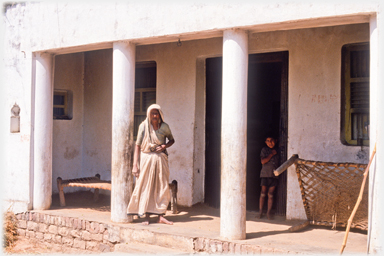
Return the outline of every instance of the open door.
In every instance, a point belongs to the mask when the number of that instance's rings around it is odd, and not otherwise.
[[[267,133],[271,132],[277,136],[279,141],[278,144],[281,162],[286,161],[287,135],[287,110],[288,52],[253,54],[249,56],[248,87],[248,92],[247,163],[247,182],[246,186],[247,210],[259,211],[260,183],[260,172],[261,168],[260,155],[261,149],[265,145],[264,138]],[[221,159],[220,150],[221,144],[221,115],[222,81],[222,57],[210,58],[206,60],[206,132],[205,175],[205,203],[213,207],[220,207],[220,189]],[[276,214],[281,215],[285,215],[286,205],[286,172],[279,177],[279,184],[275,193],[274,208]]]
[[[287,144],[287,80],[288,52],[253,54],[249,56],[248,87],[248,99],[247,158],[247,182],[246,186],[247,210],[259,211],[260,183],[260,171],[262,167],[260,156],[261,149],[265,146],[265,135],[272,134],[276,136],[278,140],[278,151],[281,163],[286,160]],[[286,171],[279,176],[279,183],[276,189],[273,209],[277,215],[285,215],[286,209],[286,187]]]

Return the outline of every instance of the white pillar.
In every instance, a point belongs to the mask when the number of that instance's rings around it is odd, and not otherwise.
[[[53,120],[53,86],[52,82],[53,62],[53,58],[51,54],[43,53],[35,53],[35,101],[34,112],[35,110],[34,127],[33,154],[34,155],[33,174],[33,209],[38,210],[42,210],[49,209],[52,201],[52,142]]]
[[[122,42],[117,42],[113,44],[113,93],[112,128],[112,175],[111,184],[112,188],[111,193],[111,220],[115,222],[127,222],[131,220],[127,215],[127,208],[132,192],[132,178],[131,171],[132,167],[133,139],[134,109],[135,75],[135,45],[130,43]]]
[[[368,240],[368,253],[381,255],[384,251],[383,243],[384,239],[384,223],[383,219],[384,213],[384,205],[381,198],[384,193],[384,120],[384,102],[383,98],[384,92],[384,63],[384,52],[382,46],[384,43],[384,18],[382,12],[378,12],[376,16],[372,16],[370,22],[370,152],[372,152],[376,142],[376,155],[371,166],[369,176],[369,212]]]
[[[246,239],[246,170],[247,148],[247,88],[248,66],[248,35],[245,31],[237,30],[226,30],[223,35],[223,76],[222,83],[223,87],[222,94],[222,116],[221,139],[221,180],[220,233],[221,237],[234,240],[242,239]]]

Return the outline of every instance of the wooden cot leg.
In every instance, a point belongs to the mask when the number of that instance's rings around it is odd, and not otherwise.
[[[173,214],[174,212],[174,195],[173,190],[174,192],[174,188],[173,184],[170,183],[169,185],[171,192],[171,200],[170,202],[171,206],[171,210]]]
[[[100,189],[96,188],[94,190],[94,199],[93,197],[95,203],[96,202],[99,200],[99,190]],[[95,176],[99,181],[100,179],[100,174],[96,174]]]
[[[100,189],[96,188],[94,190],[94,199],[93,197],[95,203],[96,202],[99,200],[99,190]]]
[[[62,207],[66,205],[65,200],[64,191],[63,193],[62,179],[63,178],[59,177],[57,179],[57,185],[59,192],[60,206],[62,206]]]
[[[171,201],[171,209],[173,214],[177,214],[177,181],[175,180],[174,179],[170,185],[174,185],[172,186],[171,187],[172,194]]]

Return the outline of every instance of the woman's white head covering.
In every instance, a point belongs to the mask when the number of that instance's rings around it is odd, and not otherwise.
[[[147,119],[150,125],[151,122],[150,117],[150,113],[152,109],[157,109],[159,112],[161,119],[159,123],[164,122],[164,116],[162,111],[160,105],[156,104],[153,104],[149,106],[147,110]]]
[[[158,145],[160,145],[160,143],[153,129],[151,122],[151,118],[150,114],[151,110],[156,109],[158,110],[161,118],[161,120],[159,120],[159,124],[162,122],[164,122],[164,118],[163,113],[160,106],[157,104],[153,104],[148,107],[147,112],[147,118],[143,121],[145,126],[145,131],[143,141],[141,147],[142,151],[145,152],[152,152],[154,148]]]

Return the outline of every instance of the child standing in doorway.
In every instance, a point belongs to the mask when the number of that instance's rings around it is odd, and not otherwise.
[[[267,209],[267,218],[272,219],[271,211],[273,203],[273,198],[275,189],[278,183],[278,176],[275,176],[273,172],[278,168],[279,162],[279,157],[277,151],[275,147],[277,143],[276,137],[268,135],[265,140],[266,146],[262,148],[260,156],[261,159],[262,167],[260,174],[261,182],[261,190],[259,204],[260,213],[259,218],[262,218],[263,214],[263,208],[266,196],[268,196]]]

